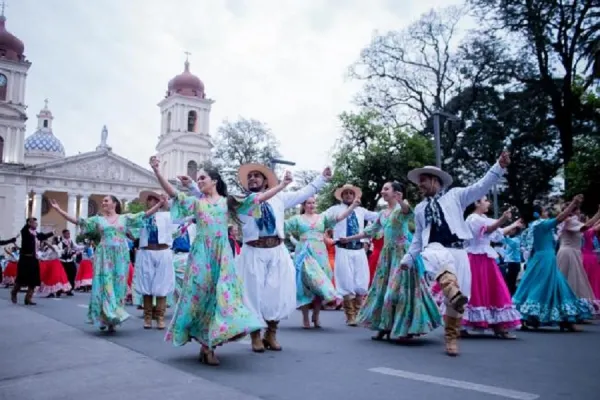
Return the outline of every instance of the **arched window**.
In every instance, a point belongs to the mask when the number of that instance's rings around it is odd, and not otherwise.
[[[7,91],[8,80],[6,75],[2,74],[0,74],[0,101],[6,101]]]
[[[167,115],[166,129],[166,133],[170,132],[171,130],[171,121],[172,115],[171,117],[171,112],[168,112]]]
[[[3,137],[0,136],[0,163],[3,163],[4,160],[3,155],[4,141]]]
[[[196,132],[197,115],[196,111],[189,111],[188,116],[188,124],[187,131],[190,132]]]
[[[187,165],[187,175],[191,178],[195,180],[197,179],[198,168],[198,164],[195,161],[191,160],[193,161],[189,161]]]
[[[43,126],[44,128],[48,128],[48,120],[44,120],[43,122]]]

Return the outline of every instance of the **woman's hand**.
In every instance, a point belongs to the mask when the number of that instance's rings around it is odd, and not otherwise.
[[[330,181],[332,177],[332,170],[329,166],[325,168],[322,173],[323,178],[327,181]]]
[[[286,187],[293,182],[293,177],[291,172],[290,171],[286,171],[284,175],[284,177],[281,183],[284,186],[282,187]]]
[[[53,209],[57,210],[57,211],[61,209],[59,204],[58,203],[55,199],[50,199],[50,204]]]
[[[151,167],[154,172],[157,172],[159,169],[160,165],[160,161],[157,156],[151,156],[149,162]]]
[[[185,187],[189,187],[193,182],[192,178],[191,178],[188,176],[178,175],[177,178],[182,184]]]

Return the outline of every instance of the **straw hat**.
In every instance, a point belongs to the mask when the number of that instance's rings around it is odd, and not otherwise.
[[[146,203],[149,197],[151,197],[155,198],[158,200],[162,199],[161,198],[161,194],[151,190],[145,190],[139,193],[139,201],[142,203]]]
[[[432,175],[437,177],[441,180],[443,189],[448,188],[452,184],[453,180],[450,175],[439,168],[434,166],[426,166],[422,168],[417,168],[410,171],[407,176],[410,181],[418,186],[420,176],[424,174],[428,175]]]
[[[245,164],[241,166],[238,171],[238,178],[241,184],[244,189],[248,190],[248,174],[254,171],[259,172],[265,176],[267,184],[269,188],[273,188],[279,184],[279,180],[275,174],[271,169],[266,166],[259,164],[255,164]]]
[[[337,200],[342,201],[342,193],[345,191],[352,191],[355,195],[355,199],[357,200],[361,198],[362,196],[362,190],[359,188],[353,185],[349,184],[345,184],[334,192],[334,195]]]

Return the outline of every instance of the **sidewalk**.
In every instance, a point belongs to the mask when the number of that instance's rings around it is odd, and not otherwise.
[[[109,400],[179,399],[200,398],[204,400],[259,400],[259,398],[244,394],[228,387],[222,386],[181,371],[108,341],[92,337],[79,330],[39,314],[21,305],[16,306],[0,298],[0,400]]]

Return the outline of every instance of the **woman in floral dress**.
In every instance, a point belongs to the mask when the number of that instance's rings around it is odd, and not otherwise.
[[[337,296],[332,280],[332,272],[324,239],[325,232],[350,215],[359,204],[358,200],[338,216],[332,218],[324,214],[316,214],[316,199],[312,196],[302,204],[301,213],[286,220],[285,225],[285,233],[294,236],[297,240],[294,255],[294,263],[296,270],[296,291],[297,306],[301,309],[303,317],[303,327],[308,330],[311,326],[311,320],[309,320],[309,310],[312,304],[313,311],[312,322],[315,328],[321,328],[319,314],[323,303],[327,304],[335,301]]]
[[[109,332],[114,332],[115,327],[130,317],[124,308],[127,291],[127,276],[129,271],[130,257],[126,234],[130,229],[141,228],[144,217],[154,214],[163,206],[164,200],[147,211],[134,214],[121,214],[121,206],[119,200],[114,196],[105,196],[102,202],[102,214],[86,218],[76,219],[63,210],[55,200],[51,200],[51,206],[66,220],[80,226],[83,234],[98,232],[102,238],[95,251],[93,263],[94,271],[92,282],[92,288],[88,310],[88,322],[97,326],[102,330],[108,328]]]
[[[406,251],[406,242],[407,222],[412,215],[410,208],[402,199],[403,187],[399,182],[389,182],[384,185],[381,193],[384,200],[388,203],[388,207],[380,212],[378,219],[361,234],[344,239],[345,242],[373,236],[383,231],[384,242],[374,280],[370,288],[365,302],[358,315],[358,323],[379,333],[371,339],[376,340],[390,339],[403,340],[431,332],[442,324],[442,317],[422,273],[416,265],[412,268],[402,269],[400,261]]]
[[[237,214],[260,216],[260,203],[266,201],[285,188],[291,181],[291,174],[287,173],[282,183],[266,192],[252,194],[241,200],[227,195],[227,187],[216,170],[199,171],[197,183],[204,197],[197,198],[175,190],[159,171],[159,161],[157,157],[151,157],[150,164],[159,182],[165,191],[172,199],[171,212],[173,219],[180,219],[192,216],[196,218],[196,235],[192,244],[179,299],[166,335],[166,340],[172,341],[175,346],[182,346],[194,339],[201,343],[200,362],[216,367],[220,363],[214,352],[215,347],[239,338],[265,327],[264,322],[243,304],[242,284],[236,273],[234,259],[228,237],[229,219],[237,220]]]

